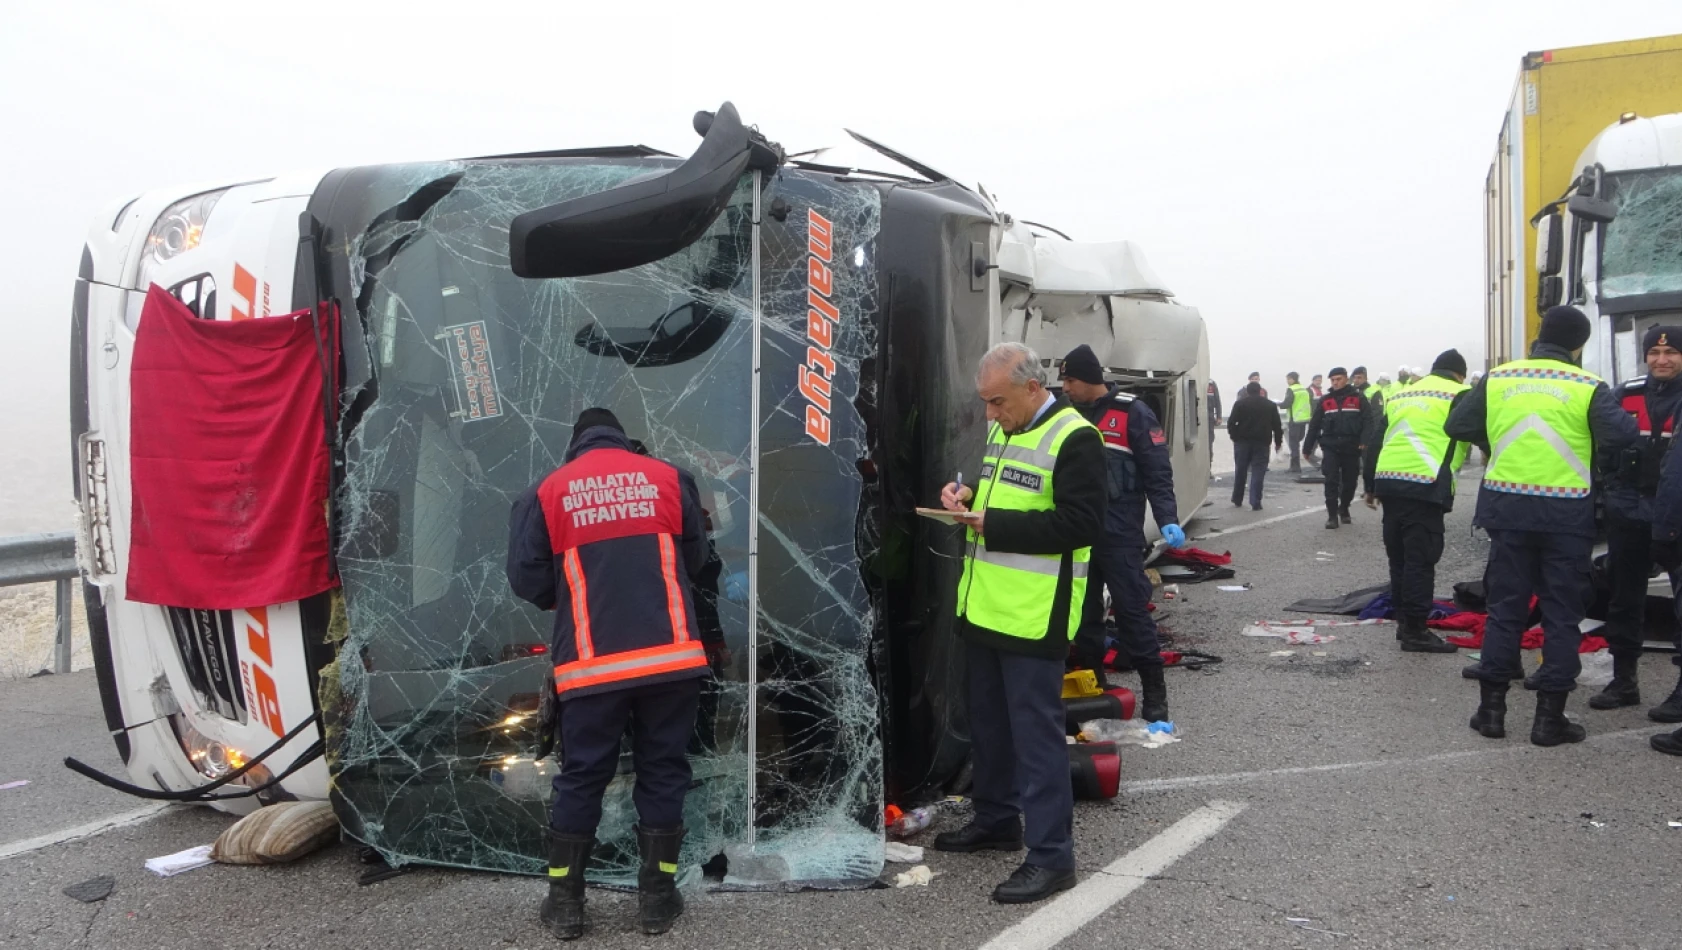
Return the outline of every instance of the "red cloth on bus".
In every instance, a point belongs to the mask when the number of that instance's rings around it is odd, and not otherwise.
[[[203,320],[155,284],[148,291],[135,339],[130,380],[131,531],[126,596],[131,601],[200,609],[233,609],[293,602],[334,587],[326,512],[330,474],[324,433],[322,361],[309,311],[234,322]],[[337,366],[337,319],[329,307],[321,321],[329,367]]]

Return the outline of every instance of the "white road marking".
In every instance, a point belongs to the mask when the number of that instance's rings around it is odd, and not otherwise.
[[[1427,764],[1460,759],[1503,755],[1532,748],[1523,736],[1510,731],[1509,739],[1503,745],[1435,754],[1416,758],[1358,761],[1266,770],[1134,781],[1121,784],[1121,792],[1145,793],[1171,791],[1189,788],[1244,784],[1255,780],[1311,774]],[[1623,738],[1648,736],[1672,728],[1667,726],[1637,728],[1590,735],[1586,741],[1590,743]]]
[[[1206,534],[1204,539],[1209,540],[1226,537],[1249,530],[1300,517],[1316,512],[1324,512],[1324,505],[1319,505],[1288,513],[1267,518],[1257,521],[1230,528],[1214,528],[1219,534]]]
[[[1242,802],[1211,801],[1114,862],[987,942],[980,950],[1047,950],[1077,932],[1080,928],[1212,837],[1247,806]]]
[[[81,825],[40,836],[0,845],[0,861],[69,841],[92,836],[142,823],[173,807],[171,802],[158,802],[127,812],[114,815]]]

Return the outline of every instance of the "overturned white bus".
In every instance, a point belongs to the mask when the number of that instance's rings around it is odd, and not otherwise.
[[[987,195],[874,143],[913,176],[789,160],[725,107],[697,118],[703,142],[688,160],[637,146],[363,167],[147,193],[112,209],[90,228],[73,307],[73,432],[87,604],[104,713],[128,772],[127,789],[238,810],[275,798],[330,798],[346,832],[391,860],[541,873],[549,760],[534,760],[550,620],[513,597],[502,574],[509,501],[558,465],[578,410],[608,406],[652,453],[692,471],[702,486],[719,564],[698,593],[715,663],[695,741],[686,866],[748,843],[759,860],[732,865],[745,884],[867,883],[880,871],[882,802],[940,795],[960,778],[968,747],[951,602],[962,546],[957,530],[914,517],[955,470],[977,470],[986,421],[971,380],[978,356],[1000,339],[1024,340],[1050,363],[1079,342],[1091,343],[1114,379],[1153,403],[1173,445],[1180,510],[1189,518],[1206,495],[1208,343],[1198,311],[1179,305],[1130,244],[1078,244],[998,212]],[[156,284],[203,321],[302,320],[326,361],[317,413],[328,452],[327,472],[323,517],[337,586],[292,602],[220,607],[138,602],[129,596],[135,505],[133,358],[145,295]],[[602,827],[604,878],[634,868],[628,790],[614,785]]]

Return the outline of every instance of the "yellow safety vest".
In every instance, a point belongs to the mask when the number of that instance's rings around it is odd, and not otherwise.
[[[1586,498],[1590,495],[1593,442],[1588,412],[1595,388],[1603,383],[1599,378],[1568,363],[1550,359],[1526,359],[1504,364],[1488,373],[1486,423],[1491,452],[1483,486],[1494,491],[1561,498]]]
[[[966,528],[967,549],[955,612],[980,628],[1027,640],[1040,640],[1047,636],[1062,556],[1000,553],[987,550],[984,539]],[[983,461],[981,483],[973,510],[1053,511],[1053,476],[1056,460],[1069,435],[1084,428],[1095,428],[1076,410],[1067,406],[1049,415],[1041,426],[1015,436],[1006,435],[998,424],[991,426]],[[1067,635],[1072,641],[1079,625],[1091,548],[1083,547],[1073,551],[1073,572]]]
[[[1444,430],[1454,398],[1470,387],[1445,377],[1429,376],[1395,390],[1385,401],[1386,434],[1376,465],[1375,478],[1434,484],[1442,474],[1446,462],[1451,473],[1458,470],[1467,458],[1469,445],[1453,441]],[[1454,484],[1451,476],[1449,483],[1451,492]]]
[[[1289,412],[1289,421],[1295,423],[1306,423],[1312,419],[1312,396],[1308,389],[1300,384],[1291,384],[1287,390],[1291,397]]]

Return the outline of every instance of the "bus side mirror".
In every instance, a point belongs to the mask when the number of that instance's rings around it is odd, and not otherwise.
[[[1563,259],[1563,241],[1561,236],[1562,216],[1557,212],[1552,212],[1539,220],[1537,230],[1536,271],[1541,276],[1553,276],[1560,272]]]
[[[698,131],[704,129],[704,140],[684,163],[662,175],[637,179],[610,189],[521,214],[513,219],[509,233],[510,267],[516,275],[526,278],[558,278],[588,276],[634,268],[672,255],[697,241],[726,208],[751,160],[762,152],[732,104],[725,102],[709,121],[696,123]]]

